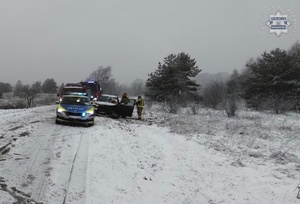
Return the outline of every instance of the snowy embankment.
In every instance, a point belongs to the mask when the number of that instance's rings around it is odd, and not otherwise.
[[[55,106],[46,106],[24,110],[0,110],[0,186],[0,203],[12,203],[16,201],[22,203],[134,203],[298,203],[297,195],[298,189],[294,191],[300,181],[300,152],[299,148],[300,114],[277,115],[252,112],[239,112],[238,117],[228,119],[222,111],[202,110],[196,116],[185,113],[175,115],[167,114],[154,107],[146,111],[145,121],[126,119],[115,120],[107,117],[97,117],[94,126],[89,128],[54,124]]]

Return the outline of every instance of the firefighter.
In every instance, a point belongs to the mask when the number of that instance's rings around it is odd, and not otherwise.
[[[126,104],[125,105],[129,103],[130,101],[127,95],[127,93],[123,93],[120,103],[122,104]]]
[[[118,119],[121,115],[121,118],[126,118],[126,109],[125,105],[127,105],[130,101],[130,100],[127,95],[127,93],[123,93],[120,103],[120,105],[118,107]]]
[[[144,106],[144,99],[140,96],[139,95],[136,103],[137,106],[138,120],[141,120],[142,118],[142,114]]]

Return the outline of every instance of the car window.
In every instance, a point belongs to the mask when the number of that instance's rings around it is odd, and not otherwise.
[[[129,103],[126,105],[131,106],[133,106],[135,102],[135,100],[134,99],[130,99]]]
[[[103,96],[103,95],[99,97],[98,100],[99,101],[112,103],[116,103],[118,98],[117,97],[109,96]]]
[[[110,102],[110,97],[101,95],[98,99],[98,101],[106,102]]]
[[[82,97],[65,97],[63,98],[61,103],[63,104],[76,105],[90,105],[90,102],[88,98]]]

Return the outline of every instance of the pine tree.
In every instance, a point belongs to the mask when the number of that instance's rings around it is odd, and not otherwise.
[[[212,81],[211,83],[207,84],[203,91],[203,104],[208,107],[215,109],[217,109],[219,105],[224,99],[226,92],[226,86],[224,82],[220,81]]]
[[[202,71],[196,65],[196,61],[187,54],[183,52],[176,55],[175,54],[171,54],[164,58],[164,63],[162,64],[159,62],[156,70],[148,75],[149,77],[146,83],[146,89],[147,87],[146,95],[151,99],[157,101],[167,101],[167,102],[181,99],[183,98],[188,99],[193,98],[197,96],[197,92],[201,86],[191,79],[195,77]]]
[[[257,59],[257,61],[253,61],[246,65],[251,69],[252,75],[248,78],[244,84],[245,89],[244,96],[248,104],[252,107],[258,108],[264,105],[274,109],[278,113],[282,108],[287,106],[287,103],[292,106],[295,102],[300,90],[300,73],[299,66],[297,66],[297,62],[300,59],[294,59],[284,50],[277,48],[269,53],[265,52],[262,55],[262,57]]]

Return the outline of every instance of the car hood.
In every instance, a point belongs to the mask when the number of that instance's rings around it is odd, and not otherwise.
[[[81,113],[90,109],[91,107],[91,106],[75,105],[61,104],[62,107],[65,108],[68,112]]]
[[[114,106],[118,104],[111,103],[109,102],[97,101],[96,100],[95,104],[99,105],[110,106]]]

